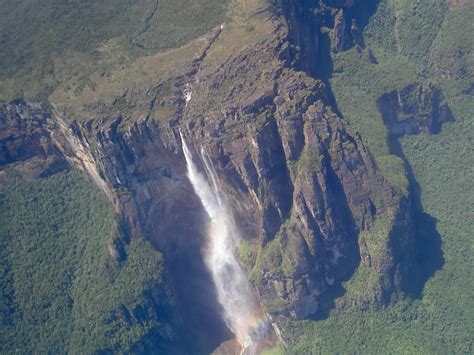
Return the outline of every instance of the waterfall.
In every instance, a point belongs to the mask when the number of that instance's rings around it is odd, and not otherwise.
[[[208,245],[205,251],[205,262],[210,272],[216,287],[218,300],[223,310],[223,318],[229,328],[233,333],[242,348],[241,354],[255,354],[258,342],[265,339],[269,331],[269,324],[254,293],[246,274],[239,263],[235,250],[239,236],[232,212],[227,203],[227,197],[219,186],[219,182],[212,161],[205,151],[201,148],[201,159],[205,171],[205,175],[200,172],[193,161],[193,157],[182,135],[181,134],[182,146],[187,165],[187,175],[209,218],[208,233]]]

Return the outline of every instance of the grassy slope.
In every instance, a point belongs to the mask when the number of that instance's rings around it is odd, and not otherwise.
[[[381,167],[394,183],[403,188],[406,183],[399,158],[389,155],[386,139],[386,131],[374,102],[385,91],[401,87],[416,80],[435,82],[442,87],[446,100],[453,111],[456,121],[445,125],[441,133],[433,136],[422,135],[403,138],[400,144],[421,188],[421,200],[424,210],[437,220],[437,229],[441,236],[444,265],[425,285],[421,300],[403,300],[385,309],[356,310],[346,314],[333,314],[326,320],[315,322],[288,323],[289,353],[469,353],[473,351],[474,317],[474,293],[471,271],[473,267],[474,191],[472,184],[474,177],[474,151],[472,141],[474,137],[473,98],[461,93],[472,83],[472,39],[469,35],[474,8],[447,9],[446,2],[388,0],[382,2],[366,31],[366,39],[380,64],[371,65],[353,52],[342,53],[334,58],[335,70],[332,86],[340,109],[352,126],[363,134]],[[348,283],[346,297],[359,290]],[[396,23],[396,12],[400,19]]]
[[[131,310],[143,301],[142,293],[152,285],[161,283],[161,256],[143,241],[134,241],[128,248],[129,257],[120,269],[114,267],[107,252],[107,243],[116,232],[113,208],[103,194],[79,173],[74,171],[58,173],[50,177],[33,182],[29,182],[18,179],[14,184],[0,189],[0,311],[0,352],[49,352],[82,351],[91,352],[106,348],[126,350],[144,335],[156,322],[130,324],[111,319],[112,314],[122,307]],[[110,267],[106,274],[104,266],[108,263]]]
[[[210,25],[225,21],[225,29],[206,53],[204,66],[212,66],[216,68],[230,55],[268,36],[272,28],[271,23],[263,21],[262,16],[255,15],[258,11],[268,5],[267,0],[211,0],[195,2],[188,0],[175,1],[161,1],[157,14],[149,24],[155,24],[158,32],[148,31],[134,39],[134,43],[145,43],[150,46],[159,44],[166,50],[155,53],[151,49],[140,54],[145,54],[138,58],[134,57],[121,46],[118,38],[104,43],[98,49],[99,55],[93,69],[87,62],[81,64],[89,67],[68,74],[49,97],[49,101],[70,120],[74,119],[79,120],[95,117],[107,118],[119,112],[124,116],[121,125],[148,117],[156,121],[168,120],[176,115],[182,87],[194,65],[197,58],[202,56],[209,43],[211,31],[206,31]],[[208,93],[204,87],[193,90],[193,95],[199,95],[208,99],[210,105],[218,105],[219,97],[217,92]],[[178,11],[171,16],[163,15],[164,8],[170,12],[173,5]],[[153,99],[155,103],[150,113],[150,103]],[[204,35],[192,40],[191,39],[205,31]],[[86,77],[80,73],[91,73]],[[171,48],[171,43],[179,48]]]
[[[0,100],[9,100],[20,97],[45,99],[61,82],[73,80],[80,87],[87,85],[89,75],[114,67],[121,67],[137,57],[180,46],[201,35],[217,24],[223,21],[227,1],[221,0],[192,1],[188,0],[138,0],[103,0],[73,1],[53,0],[46,2],[42,0],[27,0],[19,2],[14,0],[1,1],[0,23]],[[111,42],[116,50],[112,53],[97,50]]]

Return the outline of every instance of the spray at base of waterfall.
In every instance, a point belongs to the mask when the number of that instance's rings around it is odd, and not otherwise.
[[[239,236],[232,212],[227,203],[227,197],[220,187],[216,172],[208,154],[201,148],[201,158],[206,176],[199,172],[193,160],[193,157],[180,131],[183,150],[187,165],[187,175],[210,220],[208,228],[209,245],[204,256],[206,264],[210,271],[215,284],[219,303],[222,307],[224,320],[229,328],[233,332],[241,346],[241,354],[254,354],[259,341],[265,340],[272,329],[264,313],[252,288],[245,272],[242,268],[235,253],[235,249]]]

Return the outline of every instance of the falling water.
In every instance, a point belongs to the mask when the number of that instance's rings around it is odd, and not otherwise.
[[[235,253],[236,244],[238,240],[238,233],[232,212],[227,203],[226,195],[219,187],[219,183],[212,163],[205,151],[201,148],[201,156],[206,175],[201,174],[194,163],[192,155],[182,135],[181,136],[182,144],[187,166],[188,177],[210,220],[208,228],[209,238],[209,244],[205,254],[205,262],[210,271],[216,287],[218,300],[223,309],[223,318],[229,328],[234,334],[242,348],[241,354],[255,354],[257,344],[266,337],[269,331],[268,322],[251,287],[246,274],[239,263]]]

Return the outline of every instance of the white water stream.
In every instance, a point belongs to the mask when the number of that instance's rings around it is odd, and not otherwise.
[[[208,243],[204,256],[206,264],[211,274],[216,287],[218,300],[223,310],[223,318],[229,328],[233,333],[242,348],[241,354],[254,354],[259,340],[265,339],[269,331],[269,324],[262,310],[244,271],[238,261],[235,250],[239,236],[231,209],[228,205],[225,193],[220,189],[218,179],[213,165],[209,157],[203,149],[201,149],[201,159],[205,171],[205,175],[200,172],[193,161],[193,157],[182,135],[181,134],[182,145],[187,165],[187,175],[209,218],[208,233]]]

